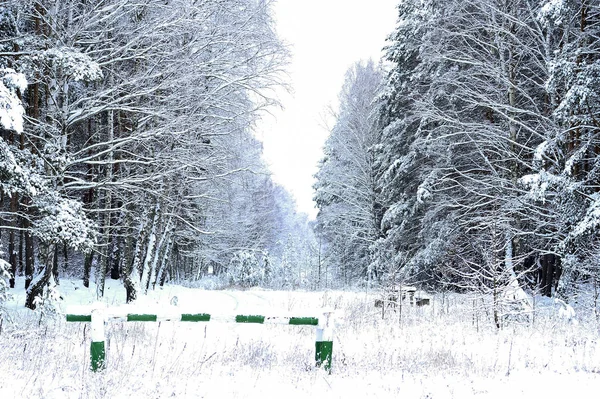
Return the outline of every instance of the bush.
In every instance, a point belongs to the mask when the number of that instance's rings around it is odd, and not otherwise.
[[[260,284],[263,278],[263,269],[261,264],[253,252],[247,251],[240,251],[235,253],[232,259],[231,259],[227,273],[231,284],[245,288],[257,286]]]

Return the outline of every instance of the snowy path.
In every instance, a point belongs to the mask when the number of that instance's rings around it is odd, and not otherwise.
[[[238,313],[242,314],[281,311],[281,309],[277,309],[272,299],[264,295],[249,291],[227,291],[205,290],[192,289],[179,287],[168,287],[161,291],[151,292],[147,299],[141,299],[137,302],[140,307],[147,306],[152,307],[157,305],[162,306],[171,302],[171,298],[176,295],[179,308],[195,312],[201,312],[213,314],[218,313],[230,314],[231,313]]]
[[[323,305],[332,306],[332,298],[328,298],[321,293],[307,292],[289,292],[262,290],[206,290],[170,285],[154,290],[149,290],[148,295],[140,295],[134,305],[126,305],[133,311],[143,313],[151,313],[165,311],[187,313],[206,313],[218,315],[246,314],[279,315],[293,313],[302,316],[311,316],[320,314],[320,310]],[[58,302],[61,312],[65,313],[74,307],[86,307],[96,301],[96,286],[92,283],[89,288],[83,287],[81,280],[68,280],[64,279],[58,287],[58,292],[63,299]],[[100,301],[110,308],[125,306],[125,291],[120,281],[106,280],[105,295]],[[7,309],[15,313],[27,313],[23,306],[25,299],[24,282],[22,278],[17,278],[17,289],[11,291],[12,298],[6,305]],[[174,297],[176,297],[177,307],[172,306]]]

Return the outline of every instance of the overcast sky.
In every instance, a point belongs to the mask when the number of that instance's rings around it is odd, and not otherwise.
[[[275,15],[279,36],[291,46],[292,58],[289,70],[293,93],[280,95],[285,110],[272,110],[274,116],[265,116],[258,127],[258,135],[264,142],[265,157],[271,168],[275,181],[287,188],[296,198],[299,211],[307,213],[314,218],[317,212],[312,201],[313,193],[312,187],[318,163],[322,156],[322,146],[328,134],[325,126],[332,123],[327,112],[328,107],[337,107],[337,96],[341,88],[346,70],[357,60],[372,58],[379,61],[386,38],[394,28],[397,15],[395,7],[399,0],[279,0],[275,5]]]

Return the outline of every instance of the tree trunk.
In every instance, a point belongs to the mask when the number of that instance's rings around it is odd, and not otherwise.
[[[143,253],[143,249],[146,244],[150,222],[150,215],[147,214],[142,217],[142,223],[138,231],[137,238],[135,241],[135,248],[132,262],[126,266],[128,267],[124,272],[124,285],[126,289],[126,302],[129,303],[137,299],[138,294],[140,290],[140,274],[141,258]]]
[[[121,273],[121,250],[120,245],[121,239],[114,237],[112,240],[112,265],[110,271],[111,279],[116,280],[120,279]]]
[[[85,255],[83,274],[83,283],[84,287],[89,288],[90,282],[91,267],[92,267],[94,252],[93,250],[89,250],[91,251]]]
[[[173,236],[171,227],[169,222],[168,231],[165,233],[168,234],[168,239],[166,243],[166,246],[163,252],[156,278],[153,283],[153,289],[158,281],[161,287],[163,286],[166,278],[167,271],[166,271],[170,256],[172,247],[173,240]]]
[[[63,270],[66,271],[70,270],[69,269],[69,262],[68,247],[66,243],[64,243],[62,247],[63,251],[63,256],[64,262],[63,266],[64,266]]]
[[[56,253],[54,244],[50,244],[45,248],[45,252],[42,256],[44,259],[44,268],[40,273],[31,283],[26,291],[26,299],[25,306],[30,309],[35,310],[36,306],[35,299],[38,297],[43,295],[44,288],[48,286],[52,276],[52,267]]]
[[[90,250],[89,253],[85,254],[83,273],[83,283],[84,287],[89,288],[90,284],[90,279],[92,264],[93,264],[94,250]],[[83,202],[85,206],[90,206],[94,201],[95,191],[93,186],[84,192],[83,197]],[[95,143],[94,138],[93,118],[89,118],[87,125],[87,136],[91,146]],[[93,164],[87,164],[86,177],[89,182],[94,182],[94,168]],[[92,156],[92,151],[88,149],[88,156]]]
[[[30,287],[35,269],[34,241],[34,239],[29,229],[30,223],[27,219],[25,222],[26,231],[25,229],[25,288],[26,290]],[[27,197],[26,202],[31,202]]]
[[[59,251],[58,244],[57,244],[55,245],[54,246],[54,252],[52,266],[52,274],[56,284],[59,284],[59,264],[58,259]]]
[[[18,260],[18,271],[19,275],[22,275],[24,271],[24,238],[23,223],[21,220],[21,229],[19,233],[19,239]]]
[[[562,274],[561,260],[560,256],[555,255],[554,258],[554,283],[552,287],[550,288],[553,288],[555,293],[558,289],[559,282]]]
[[[540,260],[541,265],[540,282],[540,289],[541,293],[543,296],[547,296],[546,291],[547,284],[548,266],[548,260],[546,256],[547,255],[541,255]]]
[[[15,192],[11,197],[10,206],[10,212],[13,219],[13,228],[10,230],[9,235],[8,256],[9,254],[10,271],[11,275],[9,281],[10,288],[15,288],[15,280],[17,273],[18,260],[17,255],[16,247],[15,243],[16,233],[20,220],[17,214],[18,210],[18,196]]]
[[[157,200],[153,214],[153,218],[144,260],[142,269],[141,286],[144,293],[147,293],[149,286],[152,273],[152,261],[154,257],[156,249],[156,238],[157,232],[160,216],[160,206]]]
[[[541,281],[541,285],[540,289],[543,296],[552,297],[552,288],[554,285],[555,270],[555,266],[556,258],[554,254],[545,254],[541,256],[542,260]]]

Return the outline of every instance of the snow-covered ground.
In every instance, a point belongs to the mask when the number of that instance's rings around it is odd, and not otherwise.
[[[334,340],[333,373],[314,368],[314,326],[248,325],[220,323],[138,322],[110,321],[107,325],[107,369],[99,373],[91,373],[89,355],[90,323],[66,323],[63,317],[39,319],[41,314],[23,309],[24,291],[13,290],[14,299],[7,304],[13,323],[4,322],[0,334],[0,398],[297,398],[533,398],[589,397],[600,390],[600,346],[597,325],[592,316],[578,313],[570,321],[553,311],[540,312],[532,324],[514,325],[497,333],[484,310],[473,308],[471,299],[458,295],[434,296],[432,306],[415,309],[403,308],[402,315],[390,311],[382,321],[381,310],[373,307],[374,295],[352,292],[289,292],[260,290],[238,291],[209,291],[168,285],[139,300],[135,309],[158,312],[173,308],[173,297],[177,297],[177,309],[208,313],[243,314],[315,313],[323,306],[334,307],[339,318]],[[62,312],[70,306],[90,304],[94,301],[95,288],[85,289],[79,281],[61,280]],[[118,282],[109,282],[104,300],[110,308],[121,305],[126,295]]]

